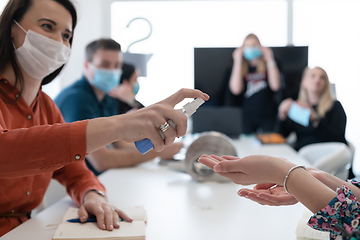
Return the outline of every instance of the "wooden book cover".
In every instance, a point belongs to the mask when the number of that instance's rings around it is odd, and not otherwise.
[[[281,144],[286,143],[286,139],[281,135],[277,133],[266,133],[262,134],[257,134],[256,136],[261,143],[264,144]]]
[[[53,240],[120,240],[145,240],[145,229],[147,218],[145,210],[141,207],[121,207],[120,209],[133,219],[132,223],[120,221],[120,229],[114,229],[113,231],[101,230],[98,226],[96,222],[78,223],[70,223],[66,221],[70,219],[78,218],[78,208],[70,207],[65,214],[54,235]]]

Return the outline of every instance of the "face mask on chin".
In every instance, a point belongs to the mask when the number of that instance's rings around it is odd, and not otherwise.
[[[41,80],[45,77],[53,72],[59,68],[67,62],[70,56],[71,49],[63,44],[56,41],[47,37],[37,33],[31,30],[25,31],[14,19],[14,21],[26,34],[25,39],[23,45],[15,50],[15,54],[18,61],[23,70],[32,78]]]
[[[112,89],[119,85],[121,76],[122,74],[122,70],[120,69],[103,69],[94,67],[94,76],[92,80],[90,82],[91,85],[102,91],[106,93],[110,92]]]

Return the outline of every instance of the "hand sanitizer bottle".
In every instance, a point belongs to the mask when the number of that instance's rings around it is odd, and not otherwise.
[[[204,100],[200,98],[198,98],[194,100],[193,101],[186,104],[180,109],[176,109],[179,111],[183,113],[188,117],[189,117],[197,111],[195,110],[204,103]],[[154,146],[150,139],[146,138],[136,142],[135,143],[136,148],[138,149],[140,153],[144,154],[151,150]],[[175,129],[176,129],[176,125],[171,120],[168,120],[169,125]],[[159,133],[164,140],[165,138],[162,132],[159,129]]]

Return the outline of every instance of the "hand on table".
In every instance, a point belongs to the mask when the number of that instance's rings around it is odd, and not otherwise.
[[[125,213],[107,202],[105,198],[101,196],[94,192],[89,191],[84,198],[84,203],[80,207],[78,212],[79,218],[81,222],[86,222],[89,216],[96,216],[98,227],[103,230],[107,230],[111,231],[115,228],[120,228],[120,223],[119,217],[123,219],[128,222],[132,222],[132,219],[128,217]]]

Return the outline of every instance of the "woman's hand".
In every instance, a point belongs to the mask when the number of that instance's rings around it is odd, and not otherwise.
[[[187,127],[187,119],[186,115],[174,109],[174,106],[186,98],[201,98],[204,100],[208,100],[209,96],[201,91],[192,89],[182,89],[164,100],[153,105],[126,114],[115,116],[115,124],[117,124],[118,139],[129,142],[133,142],[147,138],[150,139],[154,146],[154,150],[158,152],[163,150],[164,146],[173,143],[175,137],[179,137],[185,135]],[[170,127],[162,134],[166,137],[164,141],[159,133],[159,127],[170,119],[176,125],[176,129]]]
[[[237,48],[233,51],[232,55],[234,62],[237,62],[238,63],[242,61],[243,53],[243,47],[239,47]]]
[[[272,49],[268,47],[261,47],[261,52],[262,50],[263,57],[266,63],[268,63],[274,61],[275,61],[274,58]]]
[[[206,155],[202,155],[198,161],[212,169],[217,173],[232,180],[235,184],[247,185],[261,183],[272,183],[282,185],[286,174],[291,167],[296,165],[282,158],[278,158],[262,155],[256,155],[248,156],[243,158],[239,158],[231,156],[227,156],[219,157],[214,155],[210,156]]]
[[[244,197],[256,202],[262,205],[278,206],[283,205],[291,205],[295,204],[299,201],[291,195],[286,192],[283,186],[271,183],[266,183],[262,184],[258,184],[252,189],[241,189],[237,192],[240,197]]]
[[[133,92],[133,88],[131,84],[127,81],[124,81],[124,82],[113,89],[108,93],[109,96],[116,99],[120,100],[130,105],[131,106],[133,105],[135,100],[135,96]]]
[[[296,101],[297,104],[302,107],[307,108],[311,110],[311,114],[309,120],[309,121],[313,122],[311,121],[317,121],[319,117],[318,118],[318,114],[315,111],[313,107],[312,107],[307,103],[300,101]]]
[[[288,117],[288,113],[292,104],[294,100],[290,98],[286,98],[288,99],[283,100],[279,106],[278,111],[278,115],[280,120],[283,121]]]
[[[132,222],[132,219],[130,218],[123,212],[107,202],[105,198],[101,196],[94,192],[89,191],[84,198],[84,203],[80,207],[78,213],[81,222],[86,222],[89,216],[96,216],[97,222],[99,229],[112,231],[115,228],[120,228],[120,218],[121,218],[128,222]]]

